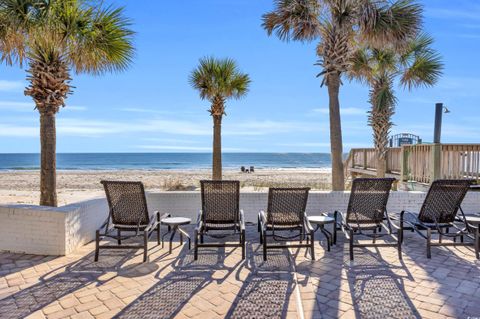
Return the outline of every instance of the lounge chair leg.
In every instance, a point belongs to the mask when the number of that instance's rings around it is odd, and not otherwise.
[[[263,232],[261,231],[260,230],[259,235],[260,244],[263,244],[263,239],[264,241],[263,236]]]
[[[312,260],[315,260],[315,251],[314,246],[315,242],[314,237],[314,233],[312,230],[310,233],[310,244],[311,254]],[[327,239],[327,246],[329,243],[328,237]],[[330,250],[329,245],[327,250]]]
[[[260,213],[257,218],[257,229],[260,234],[261,231],[260,216]]]
[[[427,229],[427,258],[431,259],[431,229]]]
[[[160,214],[161,213],[157,212],[157,244],[160,245],[161,230],[160,227]]]
[[[144,251],[143,262],[146,262],[148,258],[148,232],[144,232]]]
[[[242,259],[243,261],[246,257],[246,241],[245,236],[246,238],[245,230],[242,230],[241,235],[242,254]]]
[[[95,254],[94,261],[97,262],[99,258],[99,243],[100,239],[99,230],[97,230],[96,233],[96,243]]]
[[[480,247],[480,225],[477,225],[476,231],[475,234],[475,250],[476,258],[479,259],[480,259],[480,251],[479,253]]]
[[[373,232],[373,236],[372,243],[375,244],[376,242],[376,240],[377,228],[374,228]]]
[[[204,242],[204,238],[203,234],[200,234],[200,243],[203,244]]]
[[[117,241],[118,245],[121,245],[121,230],[119,229],[117,229],[117,238],[118,236]]]
[[[353,261],[354,260],[353,243],[353,230],[350,230],[349,233],[349,249],[350,257],[350,261]]]
[[[442,234],[439,234],[439,243],[442,243]]]
[[[194,241],[194,260],[198,260],[198,236],[199,236],[197,231],[195,229],[194,238],[195,238]]]
[[[261,231],[263,232],[263,260],[266,261],[267,261],[267,242],[266,233],[265,231]]]

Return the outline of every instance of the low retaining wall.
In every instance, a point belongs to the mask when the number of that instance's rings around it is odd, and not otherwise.
[[[107,217],[108,211],[106,200],[102,197],[57,208],[28,205],[0,205],[0,251],[20,252],[33,254],[52,255],[66,255],[72,252],[77,248],[93,240],[95,235],[95,231]],[[195,222],[200,206],[200,192],[162,192],[160,193],[149,193],[147,197],[149,208],[177,216],[189,217]],[[307,208],[307,213],[312,215],[337,210],[345,210],[348,204],[349,192],[310,192]],[[398,212],[402,210],[419,211],[426,193],[420,192],[404,192],[400,191],[391,193],[387,207],[390,212]],[[240,208],[244,210],[246,221],[256,222],[258,211],[266,208],[267,202],[267,193],[253,192],[243,192],[240,197]],[[480,212],[480,192],[470,192],[463,202],[462,207],[466,213]]]

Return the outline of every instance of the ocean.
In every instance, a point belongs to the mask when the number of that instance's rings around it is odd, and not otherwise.
[[[208,153],[58,153],[57,158],[57,169],[62,170],[131,170],[206,169],[211,168],[212,155]],[[331,168],[330,154],[322,153],[223,153],[223,168],[228,169],[238,169],[242,166],[248,167],[275,169],[302,168]],[[34,170],[39,168],[40,159],[39,154],[0,154],[0,170]]]

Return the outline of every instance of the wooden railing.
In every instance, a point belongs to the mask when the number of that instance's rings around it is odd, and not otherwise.
[[[345,161],[345,166],[349,168],[376,171],[377,167],[376,154],[375,149],[371,148],[359,148],[351,150],[346,162]],[[401,148],[389,148],[387,152],[387,173],[399,173],[401,169],[401,159],[400,161]]]
[[[431,183],[434,179],[447,178],[459,179],[464,178],[480,180],[480,144],[420,144],[416,145],[407,145],[400,148],[389,148],[387,154],[387,174],[403,181],[414,181],[422,183]],[[375,150],[372,148],[360,148],[351,150],[346,162],[346,173],[352,174],[371,175],[376,175],[376,164]]]
[[[441,163],[441,174],[442,178],[466,178],[478,180],[480,175],[480,144],[467,144],[463,145],[457,144],[442,144]]]

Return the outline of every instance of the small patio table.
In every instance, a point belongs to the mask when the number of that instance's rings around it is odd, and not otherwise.
[[[316,226],[315,232],[320,229],[320,230],[327,240],[327,250],[330,251],[330,249],[331,245],[336,244],[336,226],[335,219],[331,217],[330,217],[326,214],[322,214],[324,215],[312,216],[308,216],[308,219],[311,224],[315,224]],[[326,224],[333,224],[333,234],[324,228]]]
[[[190,237],[187,232],[179,226],[191,224],[191,219],[183,217],[169,217],[161,220],[161,224],[168,226],[168,231],[162,237],[162,249],[164,246],[164,238],[167,234],[171,233],[169,244],[169,255],[172,251],[172,242],[175,235],[178,229],[180,237],[180,244],[183,245],[183,236],[188,238],[189,249],[191,249],[191,241]]]

